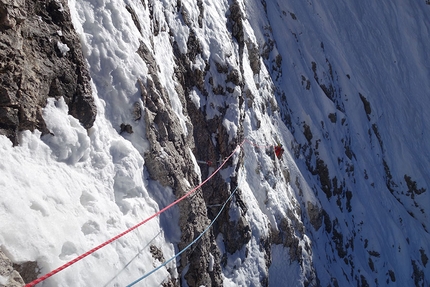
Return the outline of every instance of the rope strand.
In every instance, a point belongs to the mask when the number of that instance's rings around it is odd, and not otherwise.
[[[134,285],[152,274],[168,264],[170,262],[175,259],[179,256],[194,244],[208,231],[218,218],[224,209],[226,205],[230,200],[235,193],[238,188],[238,186],[236,186],[236,187],[227,200],[225,201],[220,210],[214,219],[200,235],[182,250],[174,256],[156,268],[134,281],[125,287],[130,287]]]
[[[134,226],[114,237],[101,244],[77,257],[54,270],[35,280],[25,285],[25,287],[32,287],[39,283],[45,280],[59,272],[67,268],[77,262],[107,245],[115,241],[125,235],[136,229],[149,221],[172,207],[193,193],[211,179],[239,149],[243,145],[244,141],[233,150],[233,151],[222,163],[211,175],[196,187],[191,190],[183,196],[154,214]]]

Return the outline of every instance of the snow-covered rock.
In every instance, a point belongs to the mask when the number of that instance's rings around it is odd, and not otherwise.
[[[0,219],[0,246],[14,263],[36,261],[43,275],[161,211],[161,215],[46,280],[43,286],[125,286],[144,276],[142,286],[424,286],[430,285],[429,243],[429,168],[430,162],[428,105],[430,55],[429,20],[430,8],[425,1],[383,3],[367,0],[352,3],[335,1],[241,1],[68,0],[71,17],[89,67],[98,114],[93,127],[86,130],[71,117],[61,96],[48,100],[42,114],[47,127],[42,137],[40,131],[21,131],[16,148],[6,137],[0,137]],[[194,245],[190,245],[214,219],[233,190],[235,195],[210,229]],[[56,27],[51,36],[61,37],[61,43],[68,43],[64,27]],[[274,144],[282,144],[286,152],[279,161],[273,154]],[[60,15],[66,6],[55,0],[53,15]],[[164,212],[165,207],[191,191],[191,195]],[[6,119],[13,122],[18,115],[8,106]],[[173,256],[188,247],[178,258]],[[71,56],[72,48],[62,58]]]

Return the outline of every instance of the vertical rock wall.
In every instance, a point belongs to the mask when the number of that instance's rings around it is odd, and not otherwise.
[[[92,126],[96,116],[96,109],[92,95],[88,68],[83,56],[79,39],[72,24],[69,10],[66,1],[53,1],[0,0],[0,134],[8,137],[14,144],[18,143],[17,132],[24,130],[39,130],[43,133],[49,133],[42,117],[42,110],[46,105],[47,97],[64,98],[69,108],[69,113],[80,121],[83,126],[88,129]],[[9,278],[5,286],[21,286],[37,278],[36,262],[25,262],[21,264],[13,264],[4,254],[0,253],[0,275],[4,278]]]
[[[232,96],[234,88],[213,87],[212,80],[206,75],[212,63],[207,62],[204,69],[192,68],[197,56],[202,56],[201,44],[196,36],[193,26],[179,1],[176,9],[182,16],[191,31],[187,40],[187,53],[182,53],[174,40],[171,43],[176,65],[175,69],[176,91],[181,101],[183,114],[187,117],[187,135],[185,135],[170,104],[169,97],[157,76],[158,67],[151,48],[142,43],[138,51],[148,68],[148,78],[140,82],[144,107],[143,115],[146,125],[146,132],[151,148],[145,156],[146,166],[151,177],[165,186],[171,186],[177,198],[200,183],[195,173],[189,149],[199,161],[210,161],[212,165],[201,164],[201,179],[208,178],[216,167],[236,148],[242,133],[241,131],[230,141],[228,132],[222,123],[228,107],[223,108],[220,115],[208,120],[205,111],[196,107],[189,95],[195,88],[206,98],[211,92],[226,96]],[[184,253],[181,258],[181,264],[178,271],[183,274],[188,286],[222,286],[221,266],[229,254],[222,254],[215,241],[218,234],[223,234],[226,251],[231,254],[242,248],[250,239],[250,228],[244,216],[231,222],[227,207],[214,226],[196,245],[195,249]],[[226,180],[218,173],[193,196],[180,203],[180,227],[182,232],[181,241],[178,245],[180,251],[199,235],[216,215],[219,210],[218,204],[222,203],[229,197],[231,190],[237,186],[237,171],[241,164],[241,159],[235,167],[231,161],[226,163],[225,168],[233,167],[234,172]],[[241,73],[235,68],[225,63],[220,64],[216,63],[216,71],[241,90]],[[246,208],[240,198],[240,189],[233,204],[240,204],[244,213]],[[243,100],[238,99],[241,106]],[[208,259],[213,257],[213,263]],[[212,86],[213,90],[207,90]],[[203,8],[203,3],[199,7]]]
[[[145,107],[143,113],[146,126],[146,132],[150,145],[150,151],[145,154],[146,167],[152,179],[157,180],[164,186],[171,187],[177,198],[181,197],[192,188],[199,184],[199,179],[194,170],[194,166],[191,156],[190,151],[195,149],[193,134],[193,127],[190,122],[187,122],[188,135],[185,135],[178,118],[171,106],[168,96],[157,75],[157,65],[151,51],[142,42],[138,52],[145,61],[150,72],[145,82],[139,81],[142,94],[142,100]],[[219,258],[212,234],[208,232],[200,241],[197,248],[192,252],[185,252],[181,257],[181,262],[178,270],[180,274],[186,269],[185,278],[190,286],[222,286],[221,271],[218,265],[210,272],[208,259],[211,254]],[[180,216],[179,221],[181,232],[181,241],[178,245],[180,251],[202,233],[209,223],[207,216],[204,199],[200,189],[192,196],[187,198],[179,203]]]
[[[24,281],[20,275],[15,269],[14,271],[13,265],[10,259],[0,250],[0,278],[2,279],[0,282],[0,287],[19,287],[25,285]]]
[[[66,1],[35,1],[13,0],[0,0],[0,134],[8,136],[14,144],[17,144],[17,131],[38,129],[45,133],[47,132],[40,110],[45,106],[47,97],[64,98],[69,107],[69,113],[78,119],[85,128],[90,128],[95,120],[96,110],[92,96],[89,72],[83,56],[79,39],[72,24],[69,10]]]

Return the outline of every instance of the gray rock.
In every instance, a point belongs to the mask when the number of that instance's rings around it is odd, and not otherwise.
[[[17,131],[28,130],[40,129],[44,134],[48,132],[41,113],[42,108],[46,106],[47,97],[64,98],[69,108],[69,113],[80,121],[85,128],[90,128],[95,120],[96,109],[92,95],[89,72],[84,59],[79,39],[73,27],[67,1],[58,1],[52,0],[42,1],[6,0],[0,0],[0,133],[10,138],[14,144],[17,144]]]
[[[177,198],[181,197],[193,187],[199,185],[199,179],[194,170],[192,159],[188,151],[195,148],[191,123],[187,123],[188,136],[184,136],[184,131],[176,114],[172,109],[168,95],[157,76],[158,67],[152,53],[142,42],[138,52],[148,67],[149,76],[145,81],[139,81],[142,99],[144,106],[143,117],[146,128],[146,134],[150,144],[150,151],[144,155],[147,170],[151,178],[158,181],[163,185],[172,187],[173,191]],[[182,254],[178,273],[180,274],[188,265],[189,269],[185,277],[189,286],[222,286],[220,265],[215,266],[213,271],[209,271],[209,263],[206,259],[212,254],[218,257],[214,239],[211,234],[207,234],[199,241],[199,247],[192,252],[188,250]],[[209,223],[204,200],[201,192],[196,192],[193,196],[185,199],[179,203],[179,223],[181,231],[181,241],[178,245],[180,251],[202,233]]]
[[[4,278],[8,278],[6,285],[0,284],[0,287],[20,287],[25,285],[24,281],[20,275],[17,271],[13,269],[13,266],[11,261],[0,249],[0,275]]]
[[[307,211],[309,218],[310,222],[315,229],[317,232],[322,225],[323,217],[323,216],[322,212],[318,205],[314,205],[312,202],[308,201],[307,204]]]

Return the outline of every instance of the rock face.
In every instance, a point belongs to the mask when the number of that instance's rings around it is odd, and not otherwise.
[[[0,277],[6,279],[6,282],[0,282],[0,287],[19,287],[24,285],[25,284],[19,273],[15,270],[14,271],[13,265],[10,259],[0,250]]]
[[[45,106],[47,97],[64,98],[69,107],[69,113],[78,119],[85,128],[90,128],[95,120],[96,110],[91,90],[89,73],[82,52],[80,42],[72,24],[69,10],[66,1],[35,1],[13,0],[0,0],[0,134],[6,135],[13,143],[17,144],[17,132],[21,130],[30,130],[39,129],[44,133],[48,132],[41,114],[41,109]]]
[[[194,170],[190,152],[194,147],[194,140],[191,133],[185,135],[178,118],[172,108],[167,94],[160,82],[157,75],[157,65],[151,51],[142,42],[138,52],[148,65],[149,75],[145,82],[139,81],[142,94],[142,100],[145,106],[144,111],[144,116],[146,131],[150,145],[150,150],[145,156],[146,165],[151,178],[157,180],[164,186],[172,187],[173,191],[177,198],[181,197],[188,191],[199,184],[199,179]],[[222,286],[220,265],[216,265],[213,269],[209,271],[209,263],[205,259],[210,257],[210,254],[219,260],[219,251],[214,243],[213,234],[208,233],[203,236],[199,248],[193,252],[185,252],[181,257],[181,263],[178,269],[180,274],[188,266],[188,271],[185,276],[189,286]],[[179,203],[180,215],[179,222],[181,230],[181,241],[178,245],[181,250],[202,233],[208,224],[204,200],[201,192],[197,191],[194,196],[187,198]],[[192,131],[192,127],[188,122],[187,126],[188,132]]]
[[[187,41],[188,54],[181,53],[176,42],[171,43],[176,62],[175,73],[177,79],[176,90],[182,105],[182,111],[186,118],[187,132],[186,136],[178,118],[171,106],[168,94],[158,78],[159,68],[150,48],[142,43],[137,51],[148,67],[148,78],[140,84],[144,106],[143,117],[145,121],[146,132],[151,148],[145,156],[146,166],[151,177],[163,185],[172,187],[177,198],[182,196],[193,187],[199,184],[198,178],[194,171],[190,150],[198,160],[213,162],[213,166],[201,165],[202,180],[211,176],[211,168],[219,166],[223,159],[232,153],[240,141],[237,137],[229,141],[229,136],[223,124],[226,108],[222,111],[222,115],[207,121],[205,111],[198,109],[188,95],[196,87],[206,98],[210,92],[207,87],[213,86],[212,80],[207,77],[207,72],[210,68],[209,62],[204,70],[191,68],[197,56],[202,56],[201,44],[190,26],[191,31]],[[211,230],[202,237],[197,248],[182,255],[178,273],[186,272],[184,276],[189,286],[223,286],[221,272],[222,263],[228,257],[228,253],[232,254],[241,249],[251,238],[251,231],[248,223],[243,215],[232,221],[227,207]],[[180,250],[184,248],[202,232],[219,211],[217,204],[223,202],[229,197],[231,190],[237,186],[237,170],[242,162],[240,159],[236,165],[230,161],[226,163],[225,168],[234,168],[230,180],[230,188],[225,179],[218,173],[190,198],[179,203],[180,217],[181,241],[178,245]],[[227,80],[236,86],[242,85],[238,71],[233,67],[214,64],[218,72],[226,75]],[[223,86],[213,87],[213,92],[225,96],[232,96],[234,89],[227,90]],[[219,234],[223,235],[227,253],[222,254],[215,240]],[[235,199],[237,204],[242,203],[241,210],[246,213],[246,208],[238,194]],[[179,5],[178,10],[185,13]],[[215,141],[211,140],[214,134]]]

